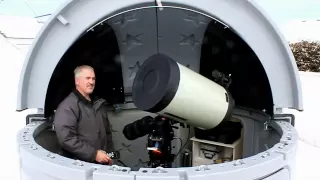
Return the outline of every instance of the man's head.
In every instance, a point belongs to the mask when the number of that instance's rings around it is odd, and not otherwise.
[[[92,67],[85,65],[81,65],[83,66],[78,66],[74,71],[75,81],[75,85],[78,91],[84,95],[89,95],[93,92],[95,85],[95,75],[94,70]]]

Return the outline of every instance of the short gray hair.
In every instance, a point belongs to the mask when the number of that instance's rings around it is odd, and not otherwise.
[[[94,71],[94,69],[90,66],[86,65],[82,65],[77,67],[76,67],[74,71],[74,77],[77,78],[79,77],[82,70],[85,69],[90,69]]]

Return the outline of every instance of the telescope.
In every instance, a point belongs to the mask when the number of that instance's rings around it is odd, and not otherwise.
[[[226,88],[203,76],[198,74],[163,54],[155,54],[147,59],[142,65],[137,73],[133,83],[132,94],[133,102],[138,109],[152,113],[156,113],[160,115],[204,130],[207,129],[211,129],[218,125],[224,120],[228,120],[231,116],[234,105],[234,100]]]
[[[179,122],[204,130],[211,129],[217,126],[222,122],[230,119],[234,105],[234,101],[231,95],[226,88],[198,74],[187,68],[163,54],[155,54],[148,58],[139,69],[134,80],[132,91],[133,103],[138,109],[159,115],[154,119],[148,116],[129,124],[124,127],[123,132],[124,136],[129,140],[134,140],[148,134],[148,149],[150,145],[156,149],[149,149],[150,163],[154,167],[170,167],[174,156],[171,152],[171,143],[173,136],[172,124]]]

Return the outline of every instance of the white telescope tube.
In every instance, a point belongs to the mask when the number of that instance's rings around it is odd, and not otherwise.
[[[162,54],[157,54],[148,58],[142,65],[137,73],[133,83],[133,102],[137,108],[148,112],[155,113],[198,128],[201,129],[210,129],[220,124],[223,120],[228,119],[231,115],[232,109],[234,105],[234,101],[232,97],[225,88],[201,75],[176,62],[167,56]]]

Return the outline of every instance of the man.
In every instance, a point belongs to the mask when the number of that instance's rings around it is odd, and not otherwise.
[[[58,140],[64,152],[70,155],[74,158],[88,162],[106,164],[111,164],[113,160],[105,153],[108,152],[113,151],[113,146],[111,132],[105,105],[105,100],[101,99],[94,99],[90,96],[94,89],[95,85],[95,74],[93,68],[86,65],[77,67],[74,71],[75,81],[75,88],[59,105],[54,116],[54,124]]]

